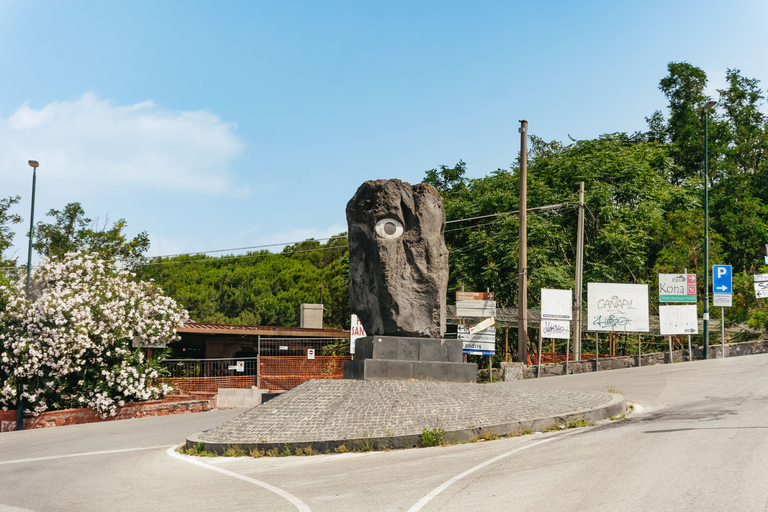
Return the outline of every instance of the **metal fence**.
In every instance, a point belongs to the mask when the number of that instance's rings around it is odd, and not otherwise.
[[[157,383],[172,386],[177,393],[187,393],[191,391],[202,391],[215,392],[220,388],[247,388],[256,387],[263,389],[286,391],[310,379],[343,379],[343,363],[352,356],[316,356],[310,360],[305,354],[300,356],[267,356],[242,358],[198,359],[167,359],[161,362],[168,372],[168,376],[158,379]]]

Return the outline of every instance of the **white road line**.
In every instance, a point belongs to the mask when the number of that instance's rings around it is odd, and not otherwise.
[[[311,512],[310,507],[293,495],[281,489],[267,483],[200,461],[192,457],[182,455],[176,452],[177,445],[172,447],[167,450],[167,454],[180,460],[193,464],[257,485],[278,495],[290,502],[301,512]]]
[[[418,512],[428,503],[439,494],[453,484],[467,476],[481,469],[502,459],[522,451],[563,437],[578,432],[573,430],[573,432],[552,437],[524,446],[515,449],[492,458],[450,479],[436,488],[411,507],[407,512]]]
[[[133,448],[114,450],[109,450],[92,452],[88,452],[60,455],[49,456],[43,457],[12,460],[4,461],[0,461],[0,465],[32,462],[53,460],[66,458],[98,455],[148,450],[163,449],[173,445],[164,445],[158,446],[137,448]]]

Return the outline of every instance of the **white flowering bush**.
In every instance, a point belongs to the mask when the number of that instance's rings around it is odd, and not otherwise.
[[[117,407],[127,402],[146,400],[161,397],[169,388],[152,386],[151,382],[163,372],[156,358],[147,360],[141,348],[132,348],[132,339],[137,335],[150,343],[176,341],[176,327],[188,318],[187,312],[152,283],[133,280],[134,274],[116,271],[92,254],[71,253],[59,260],[45,260],[32,274],[32,296],[29,302],[25,295],[25,278],[9,286],[0,286],[0,403],[3,409],[16,408],[18,379],[22,378],[25,385],[23,396],[24,411],[36,415],[46,410],[76,407],[92,407],[103,417],[114,415]]]

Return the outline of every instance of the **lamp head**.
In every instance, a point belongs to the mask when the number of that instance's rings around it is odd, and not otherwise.
[[[28,162],[31,167],[36,168],[39,166],[39,165],[38,161],[34,160],[29,160]]]
[[[704,108],[705,110],[710,108],[716,105],[717,103],[718,102],[713,100],[708,102],[704,105]]]

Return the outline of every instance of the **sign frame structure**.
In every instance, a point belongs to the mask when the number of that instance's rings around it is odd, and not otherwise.
[[[488,300],[456,300],[456,313],[458,317],[480,318],[495,317],[496,315],[496,301]]]
[[[566,290],[560,289],[555,289],[541,288],[541,319],[556,320],[565,320],[569,321],[573,319],[573,294],[571,289]]]
[[[697,303],[697,292],[696,288],[697,282],[697,278],[696,274],[690,274],[678,273],[676,274],[658,274],[659,292],[659,302],[690,303]]]
[[[619,332],[650,332],[650,326],[648,292],[648,285],[642,284],[607,283],[587,283],[587,309],[588,331]]]
[[[457,332],[457,338],[463,341],[463,353],[467,355],[495,356],[496,333],[496,329],[493,325],[475,333],[471,333],[471,327],[459,324]]]
[[[696,305],[659,305],[659,326],[661,335],[693,335],[698,334],[698,319]]]
[[[733,293],[732,288],[732,265],[712,265],[712,292],[716,294],[719,293]]]

